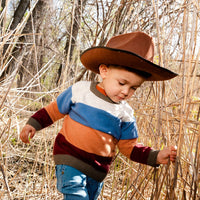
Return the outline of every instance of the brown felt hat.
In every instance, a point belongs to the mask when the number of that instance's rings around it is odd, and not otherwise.
[[[141,32],[131,32],[133,33],[122,34],[111,38],[105,46],[98,46],[90,48],[86,50],[82,53],[80,58],[83,65],[88,69],[96,73],[99,73],[99,68],[100,64],[111,65],[115,65],[127,67],[146,72],[152,75],[146,80],[153,81],[168,80],[178,75],[171,71],[153,63],[154,51],[154,44],[151,37],[145,33]]]

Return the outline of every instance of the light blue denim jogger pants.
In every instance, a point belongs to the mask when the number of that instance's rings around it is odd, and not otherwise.
[[[103,182],[98,182],[95,180],[87,176],[81,172],[72,167],[65,165],[56,165],[57,186],[58,191],[60,191],[64,196],[64,200],[97,200],[102,188],[103,184]]]

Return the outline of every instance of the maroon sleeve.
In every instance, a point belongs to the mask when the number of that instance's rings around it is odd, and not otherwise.
[[[28,122],[26,123],[34,127],[37,131],[42,129],[52,124],[53,124],[53,122],[45,108],[42,108],[29,118]]]
[[[160,165],[156,164],[157,158],[157,156],[159,152],[160,151],[154,150],[150,147],[147,147],[140,144],[136,144],[138,145],[135,145],[131,153],[131,157],[130,155],[131,160],[136,162],[148,165],[155,167],[157,167]]]
[[[144,145],[138,144],[136,145],[135,145],[132,151],[131,155],[130,159],[131,157],[131,161],[132,160],[139,163],[146,164],[147,164],[148,157],[150,152],[152,149],[153,148],[142,146]]]

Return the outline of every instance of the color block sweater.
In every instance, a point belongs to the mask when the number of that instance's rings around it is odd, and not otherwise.
[[[59,95],[57,99],[31,116],[27,123],[33,126],[38,131],[52,124],[59,119],[64,118],[63,125],[55,140],[54,148],[53,152],[54,156],[55,165],[64,164],[73,167],[84,173],[97,181],[103,181],[107,174],[115,153],[116,145],[120,152],[132,160],[136,162],[153,166],[157,166],[156,162],[158,151],[154,151],[152,148],[143,146],[137,144],[138,133],[137,130],[136,121],[133,115],[133,111],[127,102],[123,101],[119,103],[115,103],[105,95],[106,94],[97,88],[97,83],[85,81],[80,81],[69,88]]]

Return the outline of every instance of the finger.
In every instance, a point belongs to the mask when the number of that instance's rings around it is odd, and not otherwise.
[[[177,152],[177,148],[175,147],[171,147],[170,157],[175,158],[176,158]]]
[[[170,161],[175,162],[176,158],[170,158]]]
[[[29,140],[27,138],[23,137],[21,138],[22,142],[27,143],[29,143]]]
[[[35,135],[35,131],[33,129],[30,133],[30,138],[31,140],[34,136]]]
[[[30,133],[23,131],[20,135],[20,137],[22,141],[22,142],[26,143],[30,143],[29,138],[28,140],[29,134]]]
[[[30,143],[29,138],[28,140],[28,136],[24,136],[26,137],[23,137],[22,141],[25,143]]]
[[[176,159],[176,154],[172,155],[171,153],[170,158],[170,160],[174,162]]]
[[[176,152],[177,150],[177,146],[171,146],[171,151]]]

